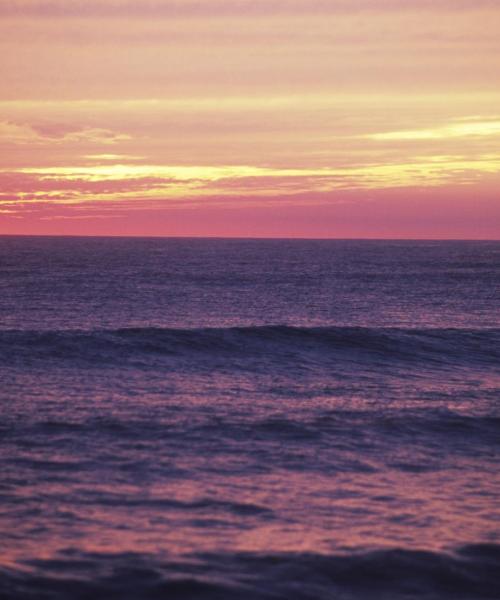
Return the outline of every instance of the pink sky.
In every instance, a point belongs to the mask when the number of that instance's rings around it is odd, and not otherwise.
[[[500,4],[485,0],[282,0],[275,2],[260,0],[14,0],[0,3],[0,233],[336,237],[500,238]]]

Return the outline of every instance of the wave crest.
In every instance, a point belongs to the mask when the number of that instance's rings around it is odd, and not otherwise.
[[[301,361],[306,365],[344,362],[369,364],[374,367],[386,364],[409,364],[424,363],[428,368],[452,366],[456,364],[476,367],[500,365],[500,329],[412,329],[390,328],[258,326],[246,327],[186,329],[164,328],[130,328],[113,330],[75,331],[0,331],[0,357],[7,363],[20,359],[25,360],[55,359],[60,360],[82,360],[88,363],[100,363],[147,362],[153,360],[174,361],[182,359],[210,364],[220,358],[226,363],[245,368],[261,361],[271,364],[287,364]]]
[[[68,550],[51,559],[30,561],[22,570],[7,568],[0,570],[0,593],[5,600],[23,600],[37,597],[78,600],[85,598],[147,599],[164,597],[221,600],[240,598],[246,600],[306,598],[324,600],[338,596],[347,600],[377,598],[394,600],[425,597],[430,600],[447,599],[491,600],[500,596],[500,546],[491,544],[462,546],[456,553],[395,549],[332,555],[308,554],[213,554],[183,557],[167,563],[156,557],[133,554],[106,555]]]

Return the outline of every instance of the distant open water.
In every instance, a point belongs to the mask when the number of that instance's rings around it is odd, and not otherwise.
[[[0,599],[302,599],[500,599],[500,242],[403,242],[36,238],[0,237]]]

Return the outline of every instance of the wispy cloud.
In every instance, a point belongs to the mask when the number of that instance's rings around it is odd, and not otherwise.
[[[57,124],[40,124],[18,123],[10,121],[2,121],[0,124],[0,141],[15,144],[42,144],[53,143],[57,144],[71,142],[89,142],[97,144],[113,144],[130,139],[130,136],[121,133],[117,133],[105,128],[78,128]]]
[[[83,157],[92,161],[99,161],[97,162],[106,161],[118,161],[123,162],[144,160],[147,157],[141,156],[135,156],[131,155],[121,154],[101,153],[103,154],[94,154],[86,155]]]
[[[500,173],[500,155],[484,155],[473,162],[456,157],[443,155],[411,162],[351,168],[283,169],[243,165],[221,166],[180,166],[124,164],[39,168],[28,168],[0,172],[0,183],[3,190],[0,205],[11,208],[16,206],[21,210],[23,205],[40,203],[82,205],[88,203],[127,203],[162,202],[166,209],[171,203],[198,202],[206,206],[208,202],[218,202],[225,197],[251,197],[254,203],[258,197],[263,204],[288,198],[292,201],[298,195],[311,195],[328,193],[337,190],[375,190],[410,187],[425,187],[476,183],[484,177]]]
[[[371,134],[363,136],[368,139],[383,141],[394,141],[440,140],[473,137],[496,136],[500,135],[500,120],[475,120],[459,122],[440,126],[433,128],[409,130],[387,132]]]
[[[266,0],[145,0],[134,0],[4,0],[0,6],[0,15],[32,15],[49,17],[60,16],[128,16],[149,17],[153,15],[192,17],[208,15],[237,15],[245,18],[251,15],[322,13],[373,11],[399,11],[420,10],[428,8],[435,10],[473,10],[479,8],[497,8],[497,0],[404,0],[379,0],[375,3],[371,0],[280,0],[279,2]]]

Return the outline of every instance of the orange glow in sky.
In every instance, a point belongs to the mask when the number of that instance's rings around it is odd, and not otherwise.
[[[500,239],[500,3],[491,0],[283,0],[11,0],[0,5],[0,234],[30,234],[445,238]]]

